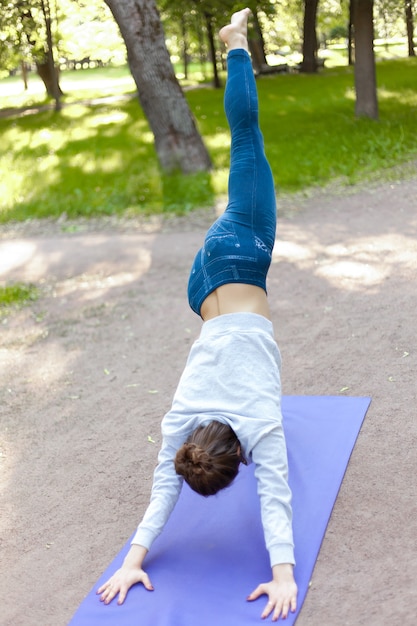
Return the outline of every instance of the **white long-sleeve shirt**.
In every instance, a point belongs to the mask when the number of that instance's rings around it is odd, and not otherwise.
[[[271,565],[295,562],[292,529],[291,493],[288,485],[287,452],[282,426],[280,373],[281,361],[279,350],[274,338],[272,323],[261,315],[250,313],[234,313],[220,316],[204,322],[199,338],[194,342],[174,397],[171,410],[164,416],[161,427],[163,440],[154,477],[150,503],[132,541],[148,549],[162,530],[171,513],[180,494],[183,478],[176,474],[174,464],[175,454],[195,428],[215,420],[229,425],[238,437],[244,456],[248,463],[254,462],[266,545],[269,552]]]

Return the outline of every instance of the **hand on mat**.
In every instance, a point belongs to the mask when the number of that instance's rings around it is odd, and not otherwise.
[[[286,619],[290,610],[294,613],[296,609],[297,587],[293,577],[293,566],[288,564],[273,566],[273,580],[267,583],[260,584],[248,597],[248,601],[252,601],[263,595],[268,595],[268,601],[261,615],[262,620],[266,618],[272,613],[272,621],[277,621],[279,618]]]
[[[123,603],[130,587],[137,583],[142,583],[146,589],[153,592],[153,586],[146,572],[140,568],[130,567],[124,566],[116,571],[112,577],[97,590],[97,594],[101,594],[100,600],[106,604],[109,604],[119,593],[118,603],[119,605]]]
[[[124,560],[122,567],[115,572],[106,583],[105,583],[97,590],[97,594],[101,594],[100,600],[108,605],[119,593],[118,603],[119,605],[123,603],[130,587],[137,583],[142,583],[147,590],[153,591],[153,586],[147,574],[142,568],[142,563],[147,553],[146,549],[139,545],[132,545]]]

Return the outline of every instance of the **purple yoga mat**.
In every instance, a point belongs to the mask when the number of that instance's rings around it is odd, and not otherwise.
[[[123,606],[112,603],[106,606],[99,601],[96,590],[120,565],[130,545],[130,540],[118,555],[80,606],[69,626],[207,626],[254,625],[260,623],[260,615],[266,602],[266,595],[251,604],[245,598],[259,583],[269,581],[271,573],[261,525],[259,501],[252,466],[243,467],[231,487],[210,498],[199,497],[185,485],[170,520],[148,555],[145,566],[155,588],[155,592],[148,592],[140,585],[133,586]],[[332,509],[357,437],[370,402],[369,398],[334,396],[284,396],[282,404],[288,451],[290,484],[293,492],[293,523],[297,562],[295,576],[299,589],[297,613],[289,615],[285,624],[294,624],[306,595],[314,566]]]

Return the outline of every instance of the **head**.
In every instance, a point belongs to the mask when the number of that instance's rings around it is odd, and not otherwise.
[[[182,476],[192,489],[203,496],[214,495],[220,490],[230,485],[236,476],[238,472],[240,462],[246,462],[242,456],[240,443],[233,430],[228,425],[214,421],[205,426],[200,426],[194,430],[187,440],[178,451],[175,458],[175,471]]]

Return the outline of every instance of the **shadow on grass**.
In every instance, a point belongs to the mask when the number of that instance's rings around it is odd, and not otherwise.
[[[52,112],[0,121],[2,140],[0,191],[0,222],[65,215],[70,218],[117,214],[131,215],[163,212],[186,213],[196,207],[213,206],[216,194],[226,194],[230,136],[223,108],[223,90],[206,89],[187,92],[187,98],[214,164],[213,172],[185,176],[178,174],[167,176],[160,171],[151,131],[137,100],[93,106],[78,104],[66,108],[58,115]],[[415,159],[417,154],[417,135],[415,131],[415,112],[417,97],[414,85],[416,63],[412,60],[378,63],[379,121],[355,119],[353,73],[351,68],[332,68],[316,76],[292,75],[265,77],[258,81],[261,127],[264,135],[266,152],[279,189],[285,192],[301,191],[312,186],[322,186],[334,181],[346,184],[386,177],[386,169]]]
[[[194,208],[214,204],[210,173],[200,173],[188,176],[177,174],[168,177],[161,172],[154,147],[152,134],[137,102],[124,102],[118,106],[102,105],[91,107],[76,105],[58,115],[52,112],[1,122],[3,130],[4,161],[9,172],[7,187],[3,196],[0,221],[23,220],[30,218],[57,217],[64,213],[69,217],[106,215],[163,212],[184,213]]]

